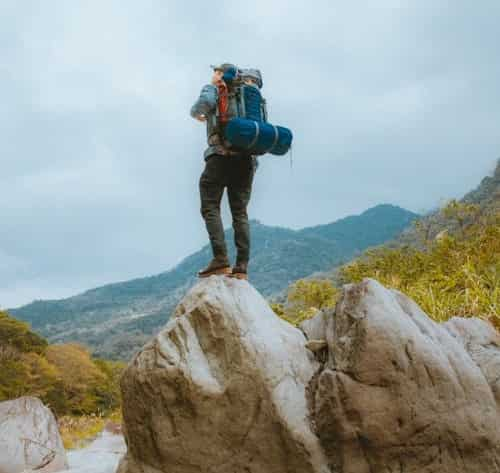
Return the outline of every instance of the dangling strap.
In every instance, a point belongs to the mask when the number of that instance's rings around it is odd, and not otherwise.
[[[279,132],[276,126],[272,125],[271,126],[273,127],[275,134],[273,142],[271,146],[268,151],[268,152],[272,152],[272,151],[276,145],[279,137]]]
[[[252,122],[254,123],[256,130],[255,137],[253,138],[251,142],[248,146],[247,149],[251,149],[254,146],[258,139],[260,132],[260,127],[258,122],[254,121]]]

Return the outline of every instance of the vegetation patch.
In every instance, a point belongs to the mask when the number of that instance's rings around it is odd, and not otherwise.
[[[84,447],[91,441],[96,438],[108,423],[117,425],[121,425],[121,410],[117,410],[106,416],[95,414],[76,416],[69,415],[63,416],[58,419],[59,428],[65,449],[75,449]]]
[[[93,358],[84,346],[74,343],[49,345],[44,339],[32,331],[26,323],[16,320],[5,312],[0,311],[0,383],[0,401],[16,398],[27,395],[39,397],[59,417],[66,415],[76,416],[83,415],[106,416],[120,407],[119,378],[124,367],[124,363]]]
[[[393,247],[383,246],[368,250],[360,257],[341,267],[337,281],[312,279],[300,280],[290,286],[285,304],[272,304],[273,310],[281,317],[296,325],[315,314],[319,310],[334,306],[339,294],[337,286],[346,283],[359,282],[366,277],[375,278],[386,286],[399,290],[416,301],[427,314],[436,321],[444,321],[454,316],[475,316],[488,320],[500,329],[500,211],[496,208],[485,208],[475,204],[452,201],[439,211],[440,229],[436,233],[435,220],[422,219],[415,222],[415,232],[420,240],[416,244]]]
[[[357,282],[366,277],[373,277],[385,285],[399,290],[415,300],[428,315],[438,321],[444,321],[453,316],[480,317],[488,320],[500,329],[500,212],[482,213],[479,207],[472,204],[463,204],[453,201],[441,211],[444,217],[453,222],[453,232],[445,228],[432,239],[427,239],[428,230],[421,221],[417,226],[422,237],[422,249],[406,246],[399,248],[377,248],[366,252],[364,256],[340,268],[341,282]]]
[[[338,298],[340,292],[333,284],[330,280],[322,279],[301,279],[292,284],[288,291],[286,303],[272,303],[271,307],[277,315],[286,320],[294,325],[298,326],[301,322],[314,316],[318,311],[334,307]]]

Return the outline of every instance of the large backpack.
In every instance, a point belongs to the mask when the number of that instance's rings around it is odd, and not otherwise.
[[[259,89],[262,85],[261,71],[240,69],[235,75],[228,80],[222,81],[218,86],[218,102],[215,116],[218,133],[223,143],[228,149],[240,151],[250,154],[261,155],[267,153],[278,155],[286,154],[291,146],[293,136],[291,130],[285,127],[273,125],[267,121],[267,111],[266,102]],[[245,77],[251,77],[257,80],[257,85],[249,85],[244,82]]]

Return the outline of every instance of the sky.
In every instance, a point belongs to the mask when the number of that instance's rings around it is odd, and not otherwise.
[[[199,210],[198,180],[204,166],[205,126],[189,117],[189,109],[211,76],[210,63],[229,62],[262,70],[270,122],[291,128],[294,134],[292,156],[263,156],[256,174],[249,214],[263,223],[296,228],[330,222],[381,203],[390,203],[422,213],[475,187],[492,170],[500,153],[500,2],[493,0],[348,1],[238,0],[211,2],[106,0],[64,1],[3,0],[0,4],[0,160],[3,177],[0,205],[0,308],[15,307],[37,299],[63,298],[99,285],[164,272],[208,241]],[[224,202],[224,223],[230,225],[229,210]]]

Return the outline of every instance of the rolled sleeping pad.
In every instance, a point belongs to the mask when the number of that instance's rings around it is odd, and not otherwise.
[[[226,125],[224,131],[225,138],[234,148],[250,152],[254,154],[261,154],[270,153],[276,155],[282,155],[287,153],[290,148],[293,137],[291,130],[285,127],[275,126],[269,123],[242,118],[232,118]]]
[[[263,121],[262,110],[262,96],[260,92],[256,87],[250,86],[244,86],[240,89],[243,96],[244,104],[244,116],[240,115],[241,118],[245,117],[244,118],[257,121]]]

